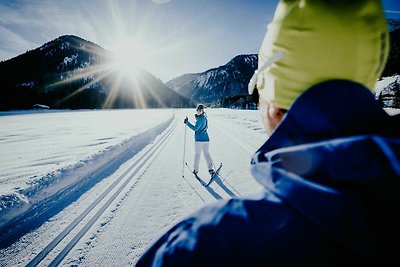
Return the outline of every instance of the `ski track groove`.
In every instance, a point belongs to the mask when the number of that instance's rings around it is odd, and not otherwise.
[[[117,197],[121,192],[124,187],[128,184],[151,158],[153,153],[161,149],[156,145],[165,143],[168,138],[175,128],[170,126],[175,122],[173,120],[165,134],[156,142],[152,145],[152,147],[148,150],[127,169],[120,177],[120,178],[113,183],[82,213],[70,224],[51,242],[33,259],[26,266],[36,266],[63,240],[67,237],[67,236],[79,223],[84,218],[119,184],[126,178],[127,178],[119,188],[90,220],[79,232],[56,257],[48,266],[57,266],[82,237],[99,218]],[[141,162],[142,162],[129,177],[126,177],[132,169],[133,169]]]
[[[95,262],[95,266],[117,266],[121,265],[121,259],[120,261],[121,256],[126,256],[126,258],[130,258],[129,255],[133,252],[128,252],[128,251],[121,255],[120,249],[117,244],[114,244],[113,247],[115,249],[111,255],[113,256],[106,259],[109,261],[106,265],[103,260],[97,258]],[[139,193],[136,189],[135,185],[132,185],[129,190],[125,195],[124,199],[120,203],[121,206],[123,201],[127,198],[135,189],[135,199],[145,199],[147,190],[154,188],[154,184],[151,183],[152,181],[148,179],[141,179],[137,182],[141,182],[143,185],[143,189]],[[140,238],[135,244],[129,245],[133,250],[137,249],[142,250],[147,247],[147,242],[143,242]],[[153,236],[157,236],[158,232],[149,232],[142,231],[143,239],[147,240]],[[141,175],[144,176],[149,169],[151,169],[152,165],[160,155],[156,155],[153,159],[151,164],[148,165],[146,171]],[[150,213],[146,215],[146,219],[151,220],[153,215]],[[165,142],[160,150],[160,151],[168,144]],[[88,266],[93,266],[93,261],[90,261]],[[138,214],[145,214],[143,206],[142,211]],[[169,225],[164,223],[164,227],[167,227]],[[153,196],[157,197],[160,195],[156,194]],[[129,261],[125,264],[131,264]],[[70,262],[67,263],[70,264]]]
[[[145,250],[158,237],[180,220],[202,207],[206,203],[216,202],[216,197],[211,194],[217,192],[223,198],[232,198],[221,187],[218,183],[214,182],[209,186],[210,190],[205,189],[195,178],[190,177],[191,173],[185,168],[182,178],[182,153],[176,148],[183,148],[184,125],[178,120],[181,125],[177,129],[175,138],[172,139],[159,157],[162,161],[154,161],[154,168],[150,167],[144,174],[138,186],[131,188],[108,224],[96,231],[96,236],[85,245],[74,253],[67,261],[68,265],[85,266],[133,266]],[[249,172],[242,175],[226,168],[233,163],[234,159],[226,159],[226,164],[224,157],[231,153],[240,153],[245,160],[237,164],[242,171],[248,167],[247,161],[249,161],[254,150],[248,153],[254,147],[247,147],[248,152],[235,145],[230,144],[237,144],[237,139],[227,138],[224,132],[220,132],[218,127],[212,126],[210,135],[215,142],[225,140],[226,144],[212,143],[209,148],[217,152],[209,151],[214,160],[223,157],[223,166],[220,177],[222,185],[226,184],[239,196],[250,193],[254,194],[256,190],[262,189],[257,182],[252,179]],[[186,162],[193,156],[194,150],[193,145],[187,145]],[[200,169],[204,169],[204,159],[200,160]],[[187,136],[189,144],[194,140]],[[119,240],[112,244],[108,241]],[[237,188],[236,184],[243,185]],[[230,146],[223,150],[224,146]],[[224,171],[228,172],[224,176]]]
[[[205,204],[198,196],[202,195],[206,202],[215,201],[197,180],[192,181],[187,177],[188,181],[184,182],[181,172],[178,176],[176,170],[181,170],[181,161],[162,160],[167,157],[181,159],[181,153],[173,148],[182,147],[183,127],[182,123],[176,136],[168,143],[157,161],[147,170],[138,186],[131,189],[127,197],[111,221],[93,242],[74,255],[69,262],[80,266],[129,266],[134,265],[138,258],[154,240],[178,221]],[[110,238],[117,239],[119,244],[109,244]],[[191,184],[194,190],[186,184]]]

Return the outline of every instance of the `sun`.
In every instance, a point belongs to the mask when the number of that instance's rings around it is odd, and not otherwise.
[[[138,70],[145,68],[146,64],[146,58],[147,54],[146,47],[137,40],[127,38],[126,38],[115,41],[113,44],[112,51],[113,56],[112,63],[112,68],[116,70],[120,75],[131,76],[130,78],[137,78],[135,77],[138,73]]]
[[[113,77],[110,92],[105,101],[103,107],[107,108],[113,106],[116,101],[132,101],[135,107],[139,107],[143,108],[147,107],[146,96],[153,93],[148,88],[146,71],[148,59],[148,52],[145,45],[137,39],[127,37],[113,40],[113,44],[111,50],[112,54],[111,61],[109,64],[110,74]]]

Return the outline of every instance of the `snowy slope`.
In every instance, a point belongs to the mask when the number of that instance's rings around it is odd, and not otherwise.
[[[266,139],[257,111],[208,110],[211,142],[210,151],[215,163],[224,162],[220,177],[206,189],[194,178],[187,168],[183,168],[183,151],[185,131],[182,119],[187,115],[192,122],[194,118],[193,110],[180,110],[175,112],[175,119],[165,131],[170,131],[164,142],[149,154],[149,159],[134,176],[131,165],[151,149],[151,143],[159,145],[156,141],[152,142],[125,162],[119,168],[61,211],[39,227],[27,234],[12,245],[0,250],[0,265],[9,266],[25,265],[30,261],[86,209],[103,192],[120,177],[129,178],[125,184],[118,184],[121,190],[93,223],[61,261],[60,266],[116,266],[133,265],[146,248],[162,233],[179,220],[193,212],[205,204],[224,198],[237,197],[259,193],[263,189],[251,177],[249,170],[249,162],[252,154]],[[194,149],[192,132],[187,128],[186,161],[192,164]],[[44,260],[45,265],[50,263],[71,239],[68,235]],[[106,201],[107,197],[85,217],[81,219],[71,234],[77,233],[80,226],[87,223],[92,213],[96,212]],[[204,180],[208,179],[207,169],[202,157],[200,175]],[[164,113],[171,115],[172,111]]]
[[[399,109],[400,107],[400,75],[394,75],[389,77],[385,77],[378,81],[374,89],[375,91],[376,97],[378,101],[382,103],[383,107],[388,108],[395,108]]]
[[[194,74],[186,74],[173,79],[165,84],[185,97],[196,99],[195,100],[207,103],[214,103],[227,97],[247,95],[247,85],[257,66],[258,59],[257,55],[251,54],[253,55],[241,55],[237,56],[224,65],[217,68],[210,69],[202,73]]]
[[[374,91],[376,95],[379,95],[381,91],[389,87],[389,85],[398,81],[399,79],[400,81],[400,75],[395,75],[388,77],[384,77],[375,84]]]

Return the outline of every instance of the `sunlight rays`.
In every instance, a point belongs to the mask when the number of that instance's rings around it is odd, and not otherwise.
[[[130,90],[133,99],[132,99],[137,107],[140,108],[146,108],[148,107],[147,102],[144,96],[143,91],[139,89],[141,85],[140,85],[138,77],[135,77],[133,80],[134,84],[137,89],[138,90]]]
[[[146,56],[148,53],[144,45],[140,44],[140,37],[137,41],[128,31],[120,7],[115,1],[107,1],[112,20],[113,31],[110,31],[112,41],[110,49],[111,51],[109,55],[94,45],[93,46],[75,47],[75,49],[97,55],[100,58],[106,58],[105,62],[84,68],[77,72],[76,70],[68,71],[62,75],[68,78],[51,84],[45,87],[51,90],[69,83],[82,81],[89,78],[91,81],[82,86],[61,100],[60,103],[66,101],[71,98],[88,89],[94,84],[99,82],[108,88],[105,100],[102,105],[103,108],[113,108],[118,102],[122,102],[122,105],[130,105],[124,103],[130,101],[132,107],[146,108],[148,99],[142,90],[150,88],[142,88],[143,84],[139,80],[142,73],[141,67],[147,63]]]
[[[56,104],[58,104],[62,103],[71,98],[75,96],[79,93],[85,90],[90,88],[90,87],[98,82],[103,80],[106,76],[110,74],[110,72],[107,72],[102,75],[81,87],[76,90],[62,99]]]
[[[112,50],[113,55],[112,64],[114,68],[118,71],[126,75],[130,75],[135,76],[138,68],[142,68],[146,63],[146,55],[150,52],[146,50],[144,45],[140,45],[139,42],[127,37],[125,37],[116,41]]]
[[[166,107],[165,101],[160,97],[160,95],[154,92],[151,85],[148,84],[147,81],[144,81],[147,86],[149,89],[149,94],[155,99],[156,103],[162,106],[162,107]]]
[[[61,80],[61,81],[50,84],[44,87],[45,90],[49,89],[51,90],[57,87],[68,84],[69,83],[82,80],[97,74],[104,72],[109,72],[112,68],[102,65],[98,66],[93,66],[87,67],[82,69],[69,71],[62,73],[63,77],[64,76],[68,78]],[[79,71],[81,73],[76,73]]]
[[[113,105],[117,96],[117,94],[121,85],[121,80],[122,76],[118,76],[114,83],[113,83],[110,91],[102,107],[103,108],[108,109],[112,108]]]
[[[69,84],[75,89],[57,103],[60,104],[65,102],[92,88],[97,83],[105,89],[105,97],[100,107],[108,109],[116,106],[121,107],[146,108],[150,107],[167,106],[166,101],[160,93],[162,89],[153,87],[162,87],[162,82],[158,83],[152,80],[157,79],[145,70],[160,64],[160,59],[165,58],[166,55],[175,53],[184,47],[198,40],[187,38],[179,39],[182,29],[177,29],[165,35],[160,35],[155,39],[154,34],[150,33],[153,23],[156,18],[156,13],[151,10],[144,17],[141,13],[139,2],[133,1],[123,7],[119,2],[106,0],[108,8],[108,17],[103,19],[108,22],[107,26],[101,29],[97,34],[109,38],[107,47],[108,51],[94,44],[71,46],[74,50],[94,55],[95,59],[89,59],[90,63],[73,70],[63,72],[60,78],[54,77],[56,81],[43,87],[43,91],[57,90],[62,87],[67,88]],[[97,25],[97,18],[93,18],[93,25]],[[175,42],[170,42],[172,37]]]

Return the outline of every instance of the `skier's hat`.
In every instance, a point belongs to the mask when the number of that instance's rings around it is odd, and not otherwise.
[[[196,110],[204,110],[205,108],[206,107],[202,104],[198,104]]]
[[[261,97],[280,108],[288,109],[297,97],[311,86],[321,82],[333,79],[343,79],[357,82],[372,90],[385,65],[389,49],[387,25],[381,5],[380,0],[356,0],[352,1],[340,0],[281,0],[277,6],[273,20],[270,24],[259,52],[258,68],[249,84],[249,93],[252,94],[256,83]]]

